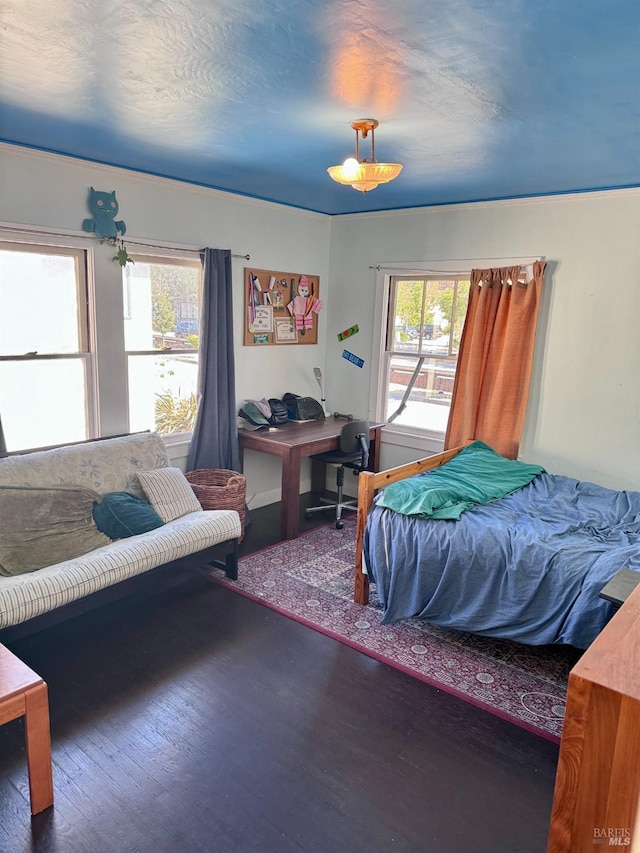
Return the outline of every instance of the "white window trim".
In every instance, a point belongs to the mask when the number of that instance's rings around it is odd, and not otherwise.
[[[85,269],[87,293],[89,301],[89,349],[85,362],[87,366],[87,411],[89,439],[102,436],[102,426],[100,420],[98,389],[98,369],[96,339],[98,325],[96,315],[96,288],[94,251],[96,236],[80,231],[71,231],[55,228],[0,222],[0,241],[4,244],[37,251],[39,247],[54,249],[66,249],[85,253],[86,265]],[[131,237],[125,239],[134,260],[147,257],[156,261],[202,263],[202,251],[194,246],[157,243],[151,244]],[[177,433],[161,437],[167,446],[171,445],[178,459],[182,449],[188,449],[192,433]],[[121,412],[124,419],[121,429],[122,433],[128,431],[128,407]],[[124,399],[128,400],[128,378],[126,368],[123,373]],[[126,360],[126,353],[123,349],[124,364]]]
[[[89,248],[69,239],[62,240],[53,235],[34,240],[29,232],[9,231],[0,228],[0,245],[4,250],[47,255],[62,255],[75,258],[78,291],[77,320],[79,327],[79,351],[75,353],[48,353],[32,355],[14,354],[0,357],[4,361],[80,360],[83,365],[85,381],[86,408],[85,413],[87,437],[91,438],[99,434],[99,419],[97,399],[94,306],[93,256]],[[27,452],[23,449],[19,452]]]
[[[148,263],[152,264],[165,262],[194,268],[199,265],[201,280],[201,287],[204,287],[204,269],[202,263],[201,253],[197,251],[165,248],[159,246],[151,253],[142,251],[138,252],[133,251],[130,255],[134,262]],[[185,447],[188,452],[193,433],[188,431],[179,433],[165,434],[161,436],[166,447],[178,456]],[[130,356],[149,356],[153,357],[163,352],[163,350],[128,350],[125,347],[124,354],[127,363]],[[174,349],[166,352],[170,355],[191,354],[193,350]],[[125,374],[125,391],[127,402],[129,399],[128,368]],[[129,416],[129,408],[127,405],[127,427],[130,431]]]
[[[369,409],[377,423],[385,423],[386,403],[379,390],[386,386],[386,368],[385,353],[387,317],[391,279],[396,276],[417,275],[422,277],[438,275],[449,276],[469,276],[472,269],[511,266],[521,266],[529,278],[533,278],[533,266],[542,256],[524,257],[461,259],[403,262],[381,262],[377,264],[374,323],[374,344],[372,355]],[[440,452],[444,447],[444,434],[436,431],[414,428],[392,423],[385,425],[381,433],[381,443],[427,452]],[[375,334],[378,334],[378,346],[375,345]]]

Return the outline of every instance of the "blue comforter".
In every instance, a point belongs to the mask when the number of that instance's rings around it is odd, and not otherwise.
[[[594,484],[562,476],[542,473],[521,489],[489,504],[468,509],[458,520],[439,520],[410,517],[377,506],[372,509],[363,543],[366,565],[384,611],[384,624],[408,617],[419,617],[445,627],[537,645],[563,643],[586,649],[613,614],[613,605],[598,596],[601,589],[622,566],[640,572],[640,492],[610,490]]]

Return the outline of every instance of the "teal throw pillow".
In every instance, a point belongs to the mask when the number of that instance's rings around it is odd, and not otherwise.
[[[93,517],[97,528],[111,539],[120,539],[144,533],[162,526],[164,522],[148,501],[127,492],[114,492],[104,495],[101,502],[93,504]]]

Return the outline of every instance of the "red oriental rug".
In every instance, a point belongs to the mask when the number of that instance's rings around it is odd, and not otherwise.
[[[355,519],[349,518],[340,532],[331,525],[314,530],[294,540],[280,543],[240,560],[238,581],[229,581],[222,572],[212,569],[211,578],[221,584],[385,663],[555,742],[560,742],[568,674],[580,654],[575,648],[558,646],[535,647],[439,628],[416,618],[385,626],[381,625],[381,611],[372,585],[369,606],[353,603],[353,587],[355,540]]]

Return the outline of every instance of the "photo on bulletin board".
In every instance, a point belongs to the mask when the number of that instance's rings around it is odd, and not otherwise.
[[[298,343],[298,338],[293,317],[283,317],[275,319],[275,343]]]
[[[244,285],[244,305],[245,315],[244,346],[274,345],[291,345],[318,344],[318,320],[323,304],[319,297],[320,284],[318,276],[307,274],[245,268]]]

